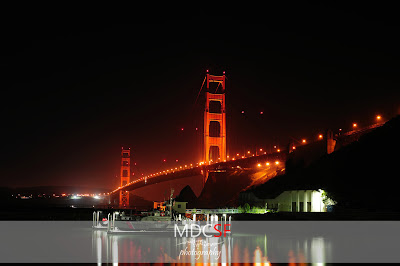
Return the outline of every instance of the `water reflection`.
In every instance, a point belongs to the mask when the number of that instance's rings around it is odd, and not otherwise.
[[[188,263],[192,264],[201,263],[220,263],[224,264],[247,263],[252,263],[255,265],[270,265],[270,262],[278,263],[301,264],[313,262],[317,265],[323,265],[328,261],[332,261],[331,254],[331,246],[327,240],[321,237],[316,237],[301,239],[286,238],[263,235],[236,235],[218,238],[214,237],[209,238],[201,237],[196,238],[155,235],[136,235],[130,234],[122,235],[109,235],[106,231],[96,230],[92,233],[93,252],[98,264],[107,262],[116,265],[120,262],[127,263]]]

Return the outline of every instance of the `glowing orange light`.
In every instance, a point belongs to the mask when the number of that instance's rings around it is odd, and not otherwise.
[[[377,115],[376,118],[377,120],[381,120],[381,116],[379,115]]]
[[[323,135],[321,134],[319,134],[318,137],[319,139],[323,139]]]
[[[357,127],[357,123],[353,123],[353,128],[356,128]]]
[[[294,150],[297,148],[294,146],[291,148]]]
[[[267,161],[266,166],[269,166],[271,164],[268,162]]]
[[[250,151],[246,152],[249,154],[250,154]]]
[[[261,166],[260,162],[259,164],[257,164],[258,167],[262,167]]]
[[[279,161],[276,161],[275,164],[278,165],[279,165]]]
[[[280,149],[277,149],[277,152],[280,152]]]
[[[237,156],[239,156],[239,153],[237,153]]]
[[[306,143],[306,140],[304,139],[302,139],[302,143]]]
[[[262,151],[264,149],[261,148],[258,150]]]

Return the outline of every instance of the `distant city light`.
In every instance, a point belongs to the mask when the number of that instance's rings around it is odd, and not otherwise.
[[[259,163],[256,165],[259,167],[261,167],[261,164]]]
[[[279,165],[280,162],[279,161],[275,161],[275,164],[278,165]]]
[[[294,150],[297,148],[294,146],[291,148]]]
[[[271,164],[268,162],[267,161],[266,166],[269,166]]]
[[[377,115],[376,118],[378,121],[381,120],[381,116],[379,115]]]
[[[323,139],[323,135],[321,134],[319,134],[318,137],[318,139]]]
[[[357,123],[353,123],[353,128],[356,128],[358,126]]]
[[[307,142],[306,141],[305,139],[302,139],[302,142],[303,144]]]
[[[240,112],[243,114],[244,114],[244,111]]]
[[[263,113],[261,110],[260,114],[262,115]]]

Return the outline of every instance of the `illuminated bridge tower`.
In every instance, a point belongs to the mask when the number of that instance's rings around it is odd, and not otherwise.
[[[121,182],[120,187],[124,186],[130,182],[130,149],[131,148],[127,149],[122,148],[121,155],[121,173],[120,171]],[[119,207],[122,208],[128,208],[129,206],[129,191],[127,192],[124,190],[120,190],[119,203]]]
[[[206,80],[206,84],[207,88],[206,93],[206,102],[204,120],[204,156],[203,158],[205,163],[221,161],[226,160],[226,120],[225,97],[225,72],[223,72],[223,76],[214,76],[209,74],[207,69]]]

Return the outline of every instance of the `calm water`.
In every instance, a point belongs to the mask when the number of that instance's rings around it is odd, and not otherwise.
[[[115,235],[109,234],[105,231],[91,229],[92,222],[9,221],[0,223],[0,262],[30,262],[43,263],[47,262],[116,263],[120,262],[179,263],[212,263],[216,262],[227,263],[286,263],[290,262],[305,263],[382,262],[400,262],[400,255],[398,251],[400,235],[400,222],[369,221],[364,222],[251,222],[238,225],[233,224],[231,236],[218,238],[194,237],[176,237],[164,234],[139,235],[135,234]],[[124,226],[124,221],[117,226]]]

